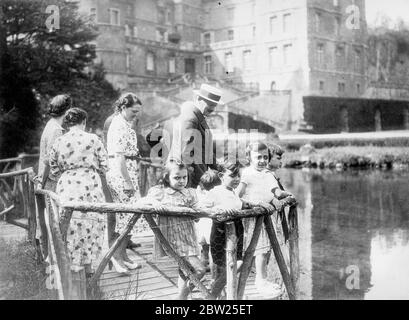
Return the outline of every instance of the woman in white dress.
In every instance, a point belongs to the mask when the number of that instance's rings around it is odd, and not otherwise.
[[[139,172],[137,160],[140,156],[137,144],[137,136],[135,131],[132,127],[132,123],[140,116],[142,109],[142,103],[136,95],[131,93],[125,93],[115,102],[116,114],[113,118],[107,134],[107,149],[109,160],[109,170],[107,174],[107,181],[114,202],[123,203],[128,203],[132,199],[136,200],[140,198],[140,194],[138,182]],[[124,274],[129,274],[128,269],[135,269],[140,267],[128,257],[126,253],[126,247],[132,235],[138,231],[139,223],[126,238],[116,252],[112,261],[117,272]],[[133,214],[119,213],[116,217],[116,226],[115,230],[118,235],[123,232]]]

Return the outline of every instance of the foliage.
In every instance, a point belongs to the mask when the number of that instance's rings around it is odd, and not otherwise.
[[[18,300],[24,299],[33,300],[46,300],[50,299],[49,293],[45,286],[46,275],[44,271],[44,266],[37,263],[35,250],[30,243],[24,242],[6,242],[0,239],[0,278],[4,283],[8,284],[6,289],[2,292],[3,299]]]
[[[55,0],[3,0],[0,5],[2,9],[0,13],[4,14],[0,27],[0,38],[0,44],[6,42],[6,50],[1,51],[2,71],[0,93],[1,112],[0,119],[1,128],[0,157],[15,156],[29,145],[39,143],[39,133],[35,134],[35,128],[41,128],[46,119],[46,107],[50,98],[60,93],[70,93],[74,98],[77,106],[86,109],[90,116],[90,125],[95,128],[103,125],[102,118],[111,113],[111,104],[118,94],[104,78],[103,65],[94,66],[93,62],[96,57],[95,46],[91,43],[97,36],[96,30],[92,23],[78,13],[78,5],[75,1]],[[47,5],[53,5],[59,8],[59,28],[48,30],[46,24],[47,19],[51,14],[46,12]]]
[[[396,167],[409,168],[409,147],[380,147],[368,146],[364,147],[352,146],[346,146],[344,147],[338,147],[318,149],[308,154],[298,151],[285,153],[283,158],[285,167],[324,167],[335,168],[337,164],[342,168],[348,167],[367,168],[378,168],[382,167],[389,168]]]
[[[409,108],[409,101],[400,101],[373,99],[363,99],[320,97],[304,97],[304,118],[307,123],[313,126],[313,133],[339,133],[343,130],[341,109],[344,108],[348,111],[348,124],[350,132],[370,132],[375,130],[375,114],[377,109],[379,109],[381,116],[382,130],[402,130],[405,128],[404,119],[405,109]]]
[[[409,62],[409,29],[402,21],[398,21],[397,26],[398,27],[392,28],[389,23],[385,23],[381,26],[373,29],[369,29],[369,35],[368,42],[369,46],[368,53],[368,69],[369,77],[372,81],[384,83],[390,83],[406,85],[409,79],[409,74],[408,70]]]

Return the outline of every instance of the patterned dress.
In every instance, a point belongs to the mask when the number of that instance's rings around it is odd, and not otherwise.
[[[200,255],[200,249],[198,244],[194,219],[190,217],[171,217],[159,216],[158,221],[158,225],[163,235],[169,242],[172,247],[180,257],[196,256]],[[162,206],[197,208],[197,197],[194,189],[186,188],[181,191],[175,190],[171,188],[160,186],[155,186],[150,189],[147,196],[143,201],[148,201],[151,199],[155,201],[159,201]],[[160,244],[157,242],[155,243],[156,259],[165,256],[165,254]]]
[[[63,201],[105,202],[105,198],[103,192],[99,174],[104,173],[107,169],[107,155],[102,143],[96,135],[87,133],[78,129],[72,128],[69,132],[56,140],[50,152],[50,173],[54,176],[61,175],[57,185],[57,193]],[[106,236],[106,216],[103,214],[92,212],[85,213],[74,211],[67,234],[67,246],[71,259],[72,270],[76,271],[82,266],[89,264],[91,268],[95,268],[99,261]]]
[[[121,114],[117,114],[113,118],[107,134],[107,149],[109,157],[109,170],[107,174],[107,182],[113,198],[113,201],[119,203],[129,203],[131,199],[126,195],[124,191],[126,184],[119,165],[118,159],[114,159],[119,155],[124,155],[125,157],[134,157],[139,155],[139,151],[137,147],[137,135],[130,122],[127,122]],[[134,201],[140,198],[140,192],[138,183],[139,177],[139,170],[137,161],[134,159],[126,159],[126,167],[133,186],[136,192],[132,200]],[[129,221],[133,215],[126,213],[119,213],[116,217],[116,226],[115,231],[121,233],[126,227]],[[140,218],[131,232],[132,235],[136,235],[139,232],[144,231],[149,229],[146,221],[142,218]]]

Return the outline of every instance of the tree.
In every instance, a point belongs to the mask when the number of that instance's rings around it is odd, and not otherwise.
[[[61,0],[2,0],[0,4],[2,17],[2,24],[0,24],[0,46],[2,59],[0,92],[2,107],[0,118],[1,131],[0,150],[0,157],[14,156],[30,144],[30,139],[34,140],[34,144],[39,144],[39,135],[36,129],[45,119],[45,107],[51,97],[63,93],[70,93],[77,101],[76,105],[85,109],[90,112],[90,123],[96,127],[102,127],[102,117],[112,112],[110,106],[118,94],[104,78],[103,66],[95,66],[93,62],[96,58],[95,47],[91,42],[97,37],[97,31],[88,18],[80,15],[78,11],[78,6],[76,2]],[[4,50],[2,49],[1,38],[2,33]],[[50,11],[50,7],[59,10]]]

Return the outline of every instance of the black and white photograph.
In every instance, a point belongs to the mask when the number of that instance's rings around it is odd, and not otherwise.
[[[0,300],[114,300],[153,301],[151,316],[193,318],[216,315],[259,316],[258,302],[270,300],[271,308],[286,300],[409,300],[409,15],[409,1],[401,0],[0,0]]]

